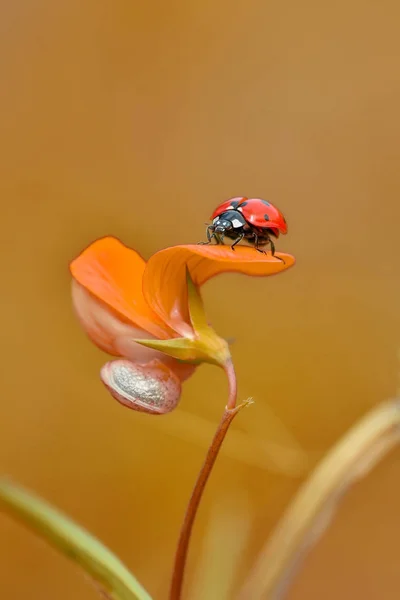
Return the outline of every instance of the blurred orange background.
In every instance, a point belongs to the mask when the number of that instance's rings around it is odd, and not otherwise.
[[[91,240],[110,233],[147,256],[165,246],[204,240],[206,222],[217,203],[234,195],[258,196],[271,200],[286,214],[290,234],[279,239],[277,249],[296,255],[297,266],[278,277],[255,280],[230,274],[213,280],[203,289],[208,313],[219,334],[237,339],[233,347],[241,399],[252,395],[257,403],[237,418],[209,484],[195,528],[186,583],[186,597],[195,600],[231,599],[268,535],[312,465],[368,409],[397,393],[400,334],[399,200],[400,72],[399,4],[395,1],[283,2],[133,2],[18,0],[0,6],[0,126],[2,365],[0,470],[48,499],[108,544],[132,569],[156,600],[166,598],[176,541],[188,497],[226,399],[226,383],[220,370],[203,365],[185,385],[180,409],[165,417],[152,417],[124,409],[112,400],[99,380],[99,368],[109,358],[91,345],[77,324],[71,309],[68,264]],[[400,582],[399,555],[400,451],[396,451],[349,493],[327,534],[311,552],[288,594],[289,600],[397,599]],[[14,521],[0,515],[0,582],[2,597],[10,599],[90,599],[97,594],[78,569]]]

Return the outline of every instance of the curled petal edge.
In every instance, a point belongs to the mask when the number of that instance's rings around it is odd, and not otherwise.
[[[199,245],[181,245],[164,249],[153,255],[149,260],[143,273],[143,293],[148,303],[163,322],[176,331],[183,337],[189,337],[193,334],[188,307],[188,294],[186,273],[189,273],[194,285],[198,288],[211,278],[219,274],[233,272],[258,277],[274,275],[284,271],[294,265],[296,259],[291,255],[277,252],[273,257],[271,253],[265,254],[259,253],[253,248],[245,246],[239,246],[233,251],[229,246],[217,245],[213,246]]]
[[[143,274],[146,266],[144,259],[134,250],[126,246],[119,240],[111,236],[96,240],[80,253],[70,264],[70,271],[73,278],[94,297],[114,312],[120,320],[144,330],[160,339],[168,339],[174,333],[152,309],[144,297],[142,287]]]

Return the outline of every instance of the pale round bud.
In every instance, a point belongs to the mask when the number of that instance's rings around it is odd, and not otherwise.
[[[102,368],[100,373],[102,381],[115,399],[131,409],[152,414],[164,414],[173,410],[178,404],[181,393],[181,384],[178,378],[163,362],[156,360],[144,365],[135,363],[124,359],[107,362]]]

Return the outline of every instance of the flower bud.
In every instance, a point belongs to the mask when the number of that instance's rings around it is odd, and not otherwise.
[[[100,374],[103,382],[114,398],[124,405],[131,409],[152,414],[164,414],[173,410],[178,404],[181,393],[181,383],[177,376],[162,362],[158,360],[154,360],[147,364],[139,364],[123,359],[107,362],[102,368]]]

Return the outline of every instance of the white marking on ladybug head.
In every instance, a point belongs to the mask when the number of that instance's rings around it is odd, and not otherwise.
[[[233,228],[240,228],[244,225],[243,224],[240,220],[236,219],[234,219],[231,221]]]
[[[214,217],[213,224],[215,224],[218,220],[219,222],[219,217],[218,215],[215,219]]]
[[[236,208],[236,210],[242,213],[243,211],[243,210],[240,206]]]

